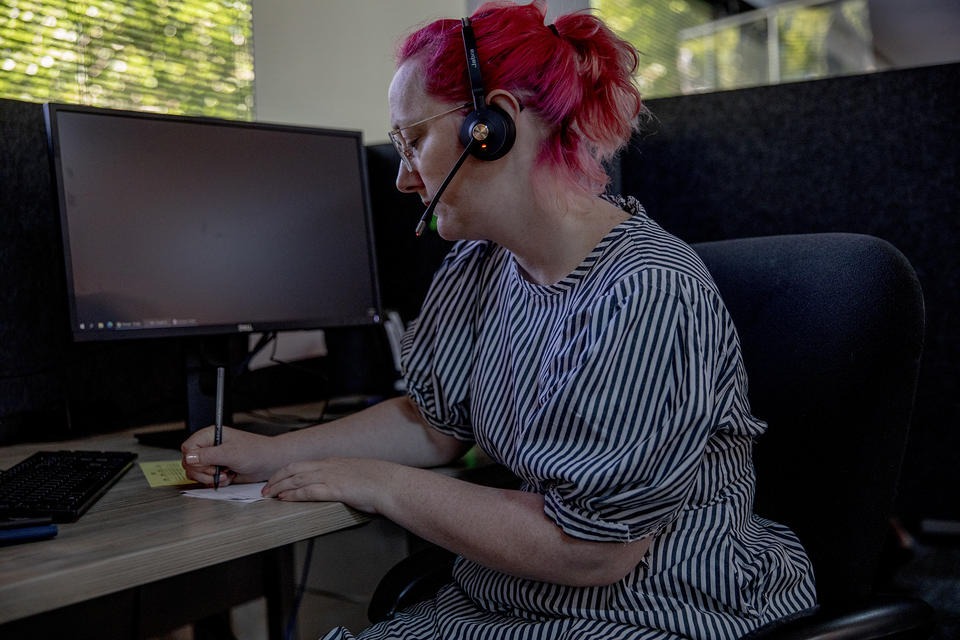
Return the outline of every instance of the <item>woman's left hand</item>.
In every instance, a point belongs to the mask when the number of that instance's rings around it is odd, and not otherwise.
[[[288,501],[340,501],[364,513],[380,513],[378,502],[387,492],[391,479],[400,465],[375,459],[351,458],[329,458],[321,461],[296,462],[283,467],[270,478],[262,493],[266,497],[273,497]]]

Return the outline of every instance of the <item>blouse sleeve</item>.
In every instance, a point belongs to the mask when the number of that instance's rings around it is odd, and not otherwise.
[[[474,442],[469,409],[469,380],[473,364],[472,352],[475,341],[476,304],[485,270],[485,260],[489,247],[483,242],[461,242],[454,245],[436,273],[423,303],[420,314],[405,333],[401,343],[401,366],[408,394],[427,422],[441,432],[467,442]]]
[[[546,512],[566,533],[581,539],[629,541],[657,533],[677,516],[694,484],[708,442],[726,410],[724,385],[736,385],[736,380],[721,380],[731,369],[722,362],[737,339],[717,294],[699,282],[668,270],[644,270],[622,284],[593,311],[591,319],[575,331],[553,365],[562,372],[553,388],[544,392],[539,420],[543,422],[528,431],[534,441],[526,443],[539,455],[531,460],[530,477],[540,477]]]

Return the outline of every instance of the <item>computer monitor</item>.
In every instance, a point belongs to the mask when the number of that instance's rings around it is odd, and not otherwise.
[[[379,322],[380,306],[362,134],[353,131],[129,112],[72,105],[47,104],[45,115],[62,232],[71,334],[76,341],[105,341],[176,336],[208,346],[261,332],[360,325]],[[201,398],[190,397],[188,431],[208,423],[212,414]],[[218,363],[202,358],[189,364],[188,373]],[[188,375],[188,389],[198,386]]]

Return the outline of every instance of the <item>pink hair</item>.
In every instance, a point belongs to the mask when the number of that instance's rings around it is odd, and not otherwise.
[[[638,54],[630,44],[613,34],[599,18],[583,12],[564,15],[555,20],[556,33],[545,25],[545,6],[542,0],[523,5],[498,2],[485,3],[470,17],[477,42],[485,90],[504,89],[517,97],[525,109],[530,109],[552,130],[539,154],[544,173],[595,195],[603,192],[609,180],[603,165],[625,146],[640,124],[640,115],[647,112],[631,77],[638,65]],[[425,71],[425,90],[430,96],[453,103],[471,101],[459,19],[430,22],[406,38],[398,48],[397,65],[416,57]]]

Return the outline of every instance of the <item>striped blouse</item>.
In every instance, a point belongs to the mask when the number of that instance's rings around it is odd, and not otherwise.
[[[404,338],[403,361],[409,392],[425,419],[437,430],[478,446],[521,478],[523,489],[544,495],[546,514],[567,534],[584,540],[622,542],[653,536],[653,544],[642,562],[620,582],[600,587],[569,587],[510,576],[459,557],[451,584],[433,599],[363,633],[362,638],[598,638],[609,639],[736,638],[765,623],[812,606],[815,600],[811,566],[798,540],[787,528],[752,514],[754,480],[750,447],[766,426],[751,415],[737,333],[706,268],[689,247],[660,228],[633,199],[616,198],[615,202],[633,215],[610,232],[574,272],[555,285],[541,286],[525,280],[511,254],[492,242],[459,242],[437,272],[421,313]],[[340,628],[327,637],[352,637]]]

